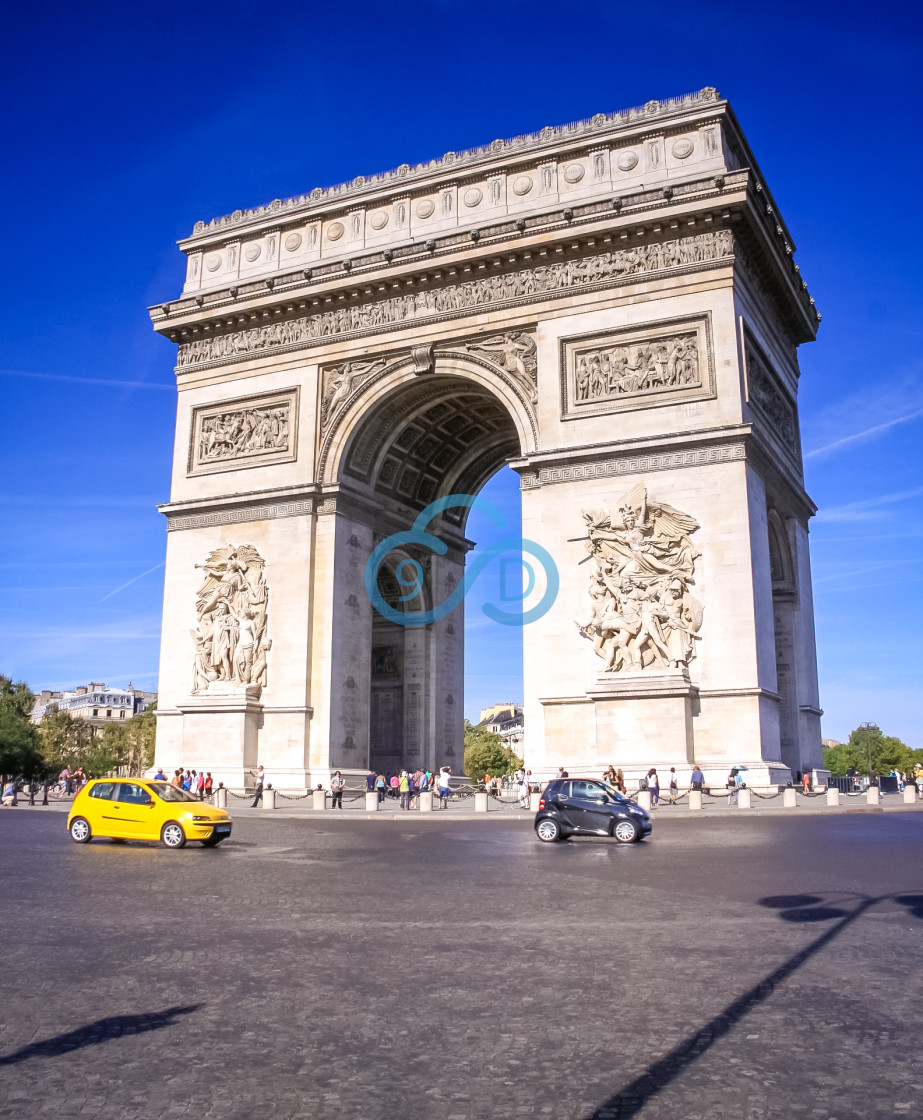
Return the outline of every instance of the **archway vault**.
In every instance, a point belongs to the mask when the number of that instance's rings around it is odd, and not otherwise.
[[[324,485],[344,483],[416,510],[449,493],[475,493],[505,462],[537,448],[538,428],[529,387],[493,364],[471,355],[437,350],[428,369],[420,374],[411,360],[388,365],[366,377],[332,415],[326,416],[318,471]]]

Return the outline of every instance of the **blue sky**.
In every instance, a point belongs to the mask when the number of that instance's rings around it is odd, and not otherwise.
[[[679,3],[543,3],[262,4],[206,1],[195,4],[16,4],[5,11],[0,78],[4,106],[4,259],[0,312],[2,419],[0,670],[40,688],[94,679],[156,686],[165,530],[154,503],[167,499],[174,406],[172,346],[151,332],[146,306],[177,295],[184,270],[175,242],[198,220],[506,136],[712,85],[731,100],[798,246],[797,258],[824,317],[819,342],[802,348],[801,417],[808,491],[821,510],[811,527],[824,733],[839,739],[864,720],[922,746],[920,619],[923,614],[923,375],[919,222],[909,203],[920,171],[919,102],[920,17],[910,5]],[[515,630],[469,627],[466,710],[521,695],[521,663]],[[514,519],[518,514],[515,479],[505,470],[488,492]]]

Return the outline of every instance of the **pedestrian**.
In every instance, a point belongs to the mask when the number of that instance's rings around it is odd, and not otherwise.
[[[805,795],[810,794],[811,782],[810,771],[805,771],[802,778],[802,790]]]
[[[659,793],[660,795],[659,778],[656,769],[652,767],[648,772],[647,778],[648,780],[648,787],[651,797],[651,809],[655,808],[659,803]]]
[[[559,766],[556,776],[556,780],[562,779],[566,777],[566,773],[563,766]]]
[[[670,803],[675,805],[678,792],[678,782],[675,767],[670,766],[669,787]]]
[[[488,773],[484,775],[483,784],[483,788],[485,793],[490,794],[491,790],[492,776]]]
[[[391,776],[389,780],[390,794],[392,798],[398,797],[400,780],[399,776],[395,774]]]
[[[402,768],[398,781],[398,788],[400,799],[400,808],[403,810],[409,810],[410,806],[410,782],[408,772]]]
[[[198,797],[201,802],[205,797],[205,776],[203,772],[200,772],[197,777],[196,782],[196,788]]]
[[[166,781],[166,777],[163,771],[163,767],[159,767],[154,779],[158,781]]]
[[[419,808],[421,792],[426,788],[424,784],[426,776],[423,770],[419,768],[412,775],[413,788],[414,794],[412,802],[412,807]]]
[[[698,764],[695,764],[691,776],[691,787],[693,790],[702,791],[704,787],[704,775]]]
[[[727,804],[730,806],[732,802],[737,803],[738,788],[737,772],[736,768],[730,771],[727,780]]]
[[[342,810],[343,806],[342,804],[343,792],[346,783],[338,769],[331,780],[332,803],[331,808],[335,809],[338,808]]]
[[[181,769],[176,769],[169,783],[175,787],[180,788],[182,784],[182,773]]]
[[[440,803],[440,808],[447,809],[449,798],[451,794],[450,784],[451,768],[447,766],[443,766],[439,772],[438,792]]]
[[[375,792],[376,784],[376,774],[374,770],[370,770],[370,771],[366,778],[367,788],[367,793]]]
[[[264,767],[260,764],[255,775],[256,783],[256,787],[255,796],[251,806],[253,809],[262,801],[265,777]]]
[[[519,803],[522,808],[527,809],[530,807],[530,798],[529,775],[527,771],[521,770],[519,776]]]
[[[204,792],[205,798],[210,799],[213,791],[213,780],[211,772],[207,772],[204,782]]]
[[[7,785],[3,789],[0,801],[3,805],[13,807],[16,805],[16,788],[15,779],[9,781]]]
[[[377,792],[379,805],[383,804],[385,800],[387,787],[385,776],[383,773],[378,773],[375,779],[375,788]]]

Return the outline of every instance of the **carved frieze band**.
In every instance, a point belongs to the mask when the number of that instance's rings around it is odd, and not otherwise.
[[[195,514],[168,514],[168,531],[205,528],[205,527],[242,524],[272,519],[310,515],[314,510],[314,504],[311,500],[276,503],[216,510]]]
[[[522,473],[521,489],[530,489],[547,484],[572,482],[609,477],[716,464],[746,459],[746,453],[743,441],[712,446],[667,452],[604,458],[588,463],[566,464],[559,466],[540,467],[538,471]]]
[[[798,454],[798,441],[797,422],[795,406],[780,385],[767,360],[748,335],[745,343],[748,401],[767,422],[787,449],[797,458]]]
[[[591,414],[603,414],[683,401],[707,399],[715,395],[710,323],[708,316],[693,319],[661,321],[656,325],[581,335],[561,339],[562,419],[575,419]]]
[[[193,408],[187,472],[190,476],[214,473],[295,460],[296,456],[298,389],[294,387],[279,392],[221,402]]]
[[[322,312],[285,321],[197,340],[179,345],[176,368],[183,369],[213,362],[234,362],[268,350],[282,352],[365,331],[399,329],[409,322],[456,317],[476,308],[515,305],[572,294],[576,288],[589,291],[631,283],[639,275],[692,267],[733,258],[733,234],[727,229],[637,246],[538,266]]]

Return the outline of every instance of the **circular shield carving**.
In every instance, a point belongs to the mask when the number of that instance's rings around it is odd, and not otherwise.
[[[476,187],[472,187],[465,192],[463,199],[465,206],[471,208],[477,206],[481,201],[483,197],[482,191]]]
[[[353,178],[352,185],[353,187],[358,188],[364,186],[366,182],[366,177],[363,175],[359,175]]]
[[[431,217],[435,210],[435,205],[430,199],[425,199],[418,203],[415,209],[416,215],[421,219],[427,219]]]
[[[296,232],[291,232],[285,237],[284,246],[287,251],[294,252],[302,245],[302,238],[300,234]]]
[[[244,249],[244,256],[247,261],[252,263],[258,259],[261,253],[261,246],[256,243],[251,243]]]
[[[327,236],[328,240],[333,241],[337,240],[343,236],[344,232],[344,227],[342,223],[338,221],[333,221],[327,228]]]
[[[318,187],[314,187],[311,191],[309,196],[312,201],[316,201],[323,197],[324,193],[323,189]]]
[[[205,266],[208,271],[213,272],[217,271],[220,267],[222,262],[222,258],[220,253],[215,253],[208,255],[205,259]]]
[[[691,139],[683,137],[677,140],[672,146],[672,154],[679,159],[685,159],[692,154],[695,145]]]
[[[626,172],[631,170],[638,165],[638,154],[632,151],[621,153],[617,160],[617,165],[619,169]]]
[[[566,182],[574,184],[582,180],[585,174],[585,169],[581,164],[575,163],[568,166],[564,172],[564,178]]]
[[[522,196],[527,194],[533,189],[533,180],[528,176],[519,176],[513,183],[512,188],[515,195]]]
[[[379,210],[373,212],[370,216],[369,221],[372,228],[376,230],[382,229],[388,224],[389,216],[384,210]]]

